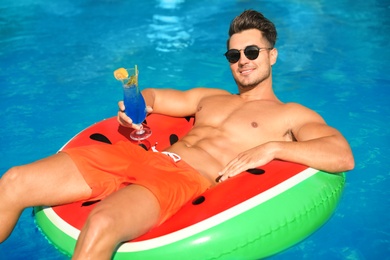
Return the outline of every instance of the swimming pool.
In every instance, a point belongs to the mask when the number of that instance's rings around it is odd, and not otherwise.
[[[198,0],[122,1],[118,0],[82,1],[4,0],[0,4],[0,123],[1,156],[0,175],[13,165],[26,163],[53,153],[75,134],[93,123],[116,114],[118,101],[122,94],[112,76],[112,71],[118,67],[138,63],[140,70],[140,85],[144,87],[187,89],[196,86],[220,87],[235,93],[235,86],[224,56],[228,25],[233,17],[246,9],[253,8],[262,12],[276,24],[279,34],[279,59],[273,70],[275,91],[282,101],[301,103],[319,112],[329,124],[338,128],[350,142],[355,156],[356,168],[347,174],[347,184],[343,198],[335,214],[327,224],[301,243],[270,259],[390,259],[390,220],[388,214],[389,204],[390,171],[386,170],[389,141],[389,114],[390,52],[387,47],[390,39],[390,6],[383,1],[334,1],[250,1]],[[35,227],[31,209],[26,209],[11,237],[0,246],[0,259],[68,259],[50,245]]]

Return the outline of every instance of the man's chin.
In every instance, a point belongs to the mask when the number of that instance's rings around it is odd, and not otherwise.
[[[251,82],[240,82],[236,81],[237,84],[239,88],[240,89],[244,91],[247,91],[252,89],[256,87],[259,83],[257,82],[249,83]]]

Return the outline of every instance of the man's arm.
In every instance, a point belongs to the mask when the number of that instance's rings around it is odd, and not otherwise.
[[[301,126],[295,135],[297,142],[281,142],[274,144],[274,154],[275,158],[299,163],[310,166],[314,168],[330,172],[340,172],[350,170],[354,168],[354,160],[350,146],[346,140],[339,131],[323,123],[308,123]]]
[[[347,141],[338,130],[327,125],[322,117],[316,112],[298,104],[287,104],[291,106],[291,110],[296,117],[291,116],[293,120],[291,123],[292,127],[292,131],[297,141],[292,143],[280,143],[275,152],[275,157],[279,159],[292,161],[307,165],[317,169],[332,172],[340,172],[350,170],[354,168],[354,160],[351,149]]]
[[[198,105],[202,99],[209,96],[220,95],[225,94],[223,95],[230,94],[224,90],[219,89],[203,88],[194,88],[186,91],[182,91],[171,89],[145,89],[142,93],[146,102],[146,104],[152,108],[154,113],[157,113],[171,116],[180,117],[190,116],[195,114],[198,108]]]
[[[219,89],[203,88],[196,88],[185,91],[181,91],[172,89],[156,89],[150,88],[142,91],[142,94],[145,100],[148,112],[157,113],[177,117],[193,116],[196,113],[200,100],[208,96],[219,95],[225,95],[229,94],[227,91]],[[119,108],[118,117],[118,122],[124,126],[129,127],[136,127],[132,122],[130,118],[126,116],[126,114],[122,112],[125,108],[121,100],[118,104]]]

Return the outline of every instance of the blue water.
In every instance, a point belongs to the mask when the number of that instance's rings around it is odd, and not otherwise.
[[[276,23],[279,34],[278,42],[279,58],[273,70],[275,92],[285,102],[299,102],[319,112],[329,124],[339,129],[351,144],[356,160],[356,168],[347,174],[347,183],[344,195],[334,215],[326,225],[302,242],[270,259],[346,259],[390,259],[390,234],[389,201],[390,173],[388,167],[389,140],[390,52],[390,2],[378,0],[327,0],[311,1],[277,0],[271,1],[179,0],[141,1],[107,0],[52,1],[40,0],[1,0],[0,5],[0,175],[13,165],[26,163],[52,154],[76,133],[93,123],[116,114],[118,100],[122,99],[122,91],[111,74],[117,67],[137,65],[142,73],[140,87],[148,87],[186,89],[197,86],[220,87],[235,93],[235,86],[224,56],[228,25],[233,17],[248,8],[256,8]],[[48,244],[35,226],[31,209],[26,209],[9,240],[0,245],[0,259],[67,259]]]

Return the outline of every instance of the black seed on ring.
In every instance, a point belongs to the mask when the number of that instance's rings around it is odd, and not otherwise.
[[[196,198],[192,201],[193,206],[194,205],[198,205],[204,202],[205,201],[205,197],[204,196],[200,196]]]
[[[105,143],[112,144],[110,140],[105,136],[102,134],[98,133],[94,133],[90,135],[90,139],[97,141],[99,141]]]
[[[141,147],[145,150],[148,151],[148,148],[145,144],[141,143],[137,145]]]
[[[171,134],[169,137],[170,144],[172,145],[176,143],[179,139],[177,135],[175,134]]]
[[[252,169],[245,170],[248,172],[252,174],[257,175],[264,174],[265,172],[265,170],[256,168],[252,168]]]

